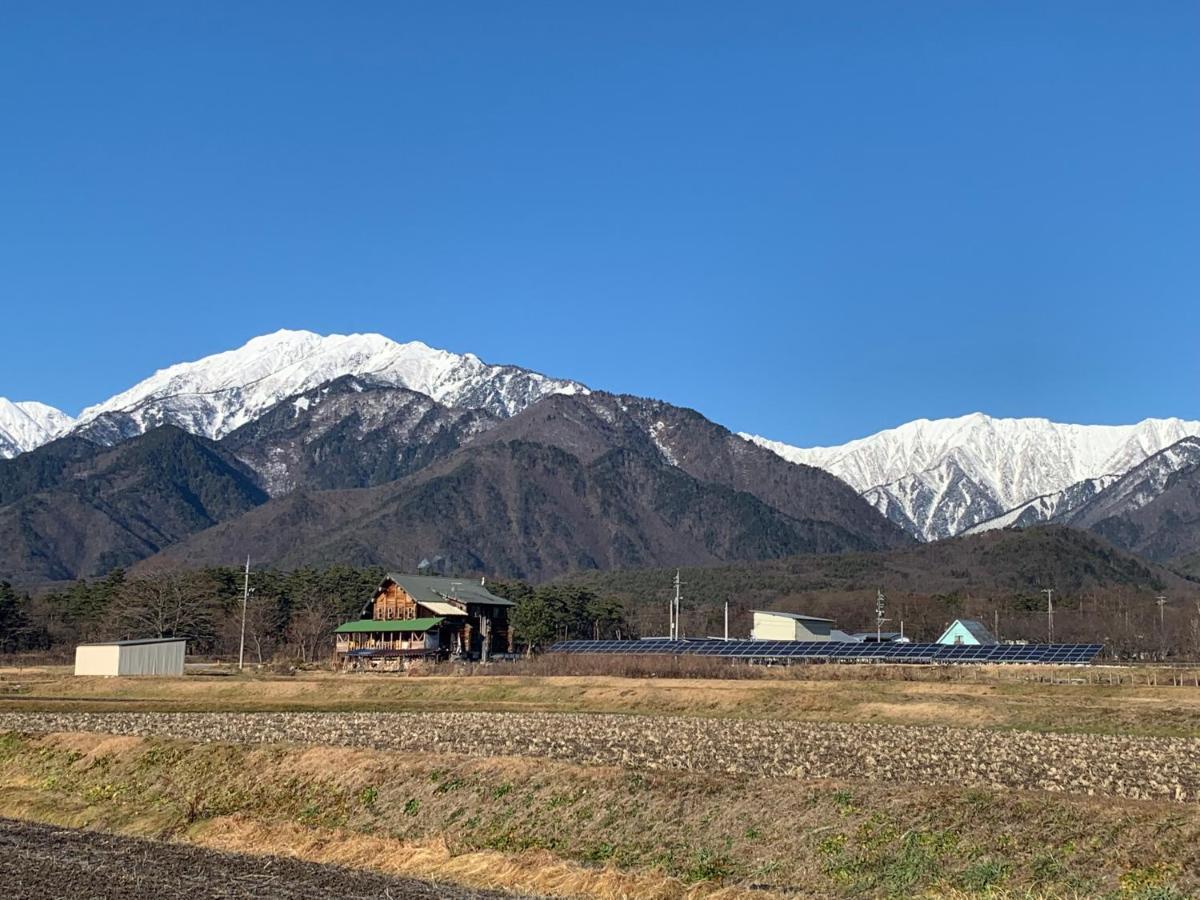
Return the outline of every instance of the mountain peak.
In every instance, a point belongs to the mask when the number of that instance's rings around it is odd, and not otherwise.
[[[77,426],[110,443],[168,422],[205,437],[220,438],[264,413],[282,399],[346,375],[369,376],[377,382],[420,392],[447,406],[484,409],[508,417],[549,394],[587,392],[579,383],[555,379],[514,366],[496,366],[483,363],[477,356],[433,348],[420,341],[400,343],[378,333],[321,335],[310,331],[285,329],[253,338],[240,347],[164,368],[126,391],[83,411]]]
[[[837,475],[866,496],[878,509],[926,541],[956,534],[1040,496],[1049,495],[1086,480],[1124,472],[1184,437],[1200,434],[1200,423],[1177,419],[1146,419],[1131,425],[1081,425],[1057,423],[1044,418],[996,418],[979,412],[953,418],[916,420],[838,446],[798,448],[752,435],[742,435],[791,461],[817,466]]]
[[[8,458],[42,445],[67,429],[74,421],[71,416],[54,407],[35,401],[12,401],[0,396],[0,458]]]

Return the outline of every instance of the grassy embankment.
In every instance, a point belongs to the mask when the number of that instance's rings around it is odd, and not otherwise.
[[[891,791],[846,781],[808,784],[791,780],[585,767],[545,760],[419,756],[337,748],[245,747],[98,735],[59,735],[39,738],[10,735],[0,738],[0,814],[193,842],[220,849],[276,853],[477,885],[592,896],[671,896],[728,893],[891,896],[944,895],[1183,898],[1200,892],[1200,810],[1195,805],[1124,802],[985,789],[913,788]]]

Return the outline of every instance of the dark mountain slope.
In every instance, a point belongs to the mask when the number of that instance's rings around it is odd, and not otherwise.
[[[1066,518],[1067,524],[1092,530],[1119,546],[1152,559],[1163,561],[1200,552],[1200,438],[1188,437],[1152,456],[1128,472]]]
[[[293,494],[194,537],[151,561],[156,565],[223,563],[249,551],[258,559],[280,566],[339,562],[413,568],[422,557],[442,556],[453,570],[540,579],[575,569],[714,562],[734,558],[765,558],[805,551],[833,551],[865,542],[833,523],[793,519],[748,493],[700,481],[646,452],[617,447],[587,462],[559,448],[517,440],[466,447],[451,458],[395,485],[352,491]]]
[[[1107,589],[1148,592],[1169,591],[1174,595],[1200,595],[1200,584],[1188,581],[1161,566],[1144,561],[1087,532],[1059,526],[1042,526],[1023,530],[999,530],[942,540],[898,551],[802,556],[756,562],[744,562],[687,570],[684,575],[692,602],[718,604],[728,597],[744,606],[775,603],[792,598],[809,598],[858,592],[873,598],[875,590],[882,587],[890,596],[1029,597],[1042,604],[1041,589],[1052,586],[1062,596]],[[584,584],[636,602],[667,597],[674,568],[654,570],[577,573],[560,580]]]
[[[412,568],[421,558],[442,557],[450,569],[542,579],[572,570],[771,558],[803,552],[832,553],[912,545],[913,540],[885,520],[843,483],[820,470],[791,464],[688,411],[653,401],[602,394],[549,397],[506,421],[456,420],[417,398],[390,393],[367,399],[378,428],[351,427],[346,443],[334,442],[350,460],[335,471],[338,458],[296,449],[340,433],[341,423],[360,420],[364,391],[349,383],[297,407],[294,401],[282,403],[264,429],[271,448],[252,447],[249,431],[238,435],[237,449],[263,464],[276,457],[288,458],[289,471],[324,472],[327,479],[353,485],[376,466],[369,443],[377,436],[399,450],[405,435],[413,438],[411,465],[426,465],[398,481],[371,488],[325,492],[304,489],[193,538],[163,555],[162,563],[221,563],[246,554],[280,566],[339,562]],[[432,414],[433,441],[425,442],[416,429],[386,430],[411,403],[414,422]],[[336,403],[339,409],[326,430],[317,412]],[[445,458],[437,458],[471,431],[475,436]]]
[[[40,491],[55,489],[71,479],[80,461],[93,457],[101,452],[101,448],[89,441],[79,437],[67,436],[10,459],[0,460],[0,507]]]
[[[253,469],[266,489],[275,497],[298,488],[314,490],[367,487],[397,480],[449,455],[474,435],[492,426],[499,418],[481,409],[450,409],[420,393],[371,381],[368,377],[346,376],[288,398],[259,418],[227,435],[220,443]]]
[[[238,515],[267,499],[248,468],[211,442],[168,425],[112,448],[99,447],[77,438],[67,438],[0,464],[0,483],[4,498],[0,511],[0,579],[20,583],[59,580],[104,573],[115,566],[127,565],[150,555],[188,535]]]
[[[595,392],[588,395],[552,396],[479,436],[477,443],[521,440],[559,447],[587,462],[618,446],[658,458],[699,481],[750,493],[767,505],[796,519],[829,522],[856,536],[854,540],[830,551],[911,546],[916,542],[899,527],[887,521],[851,488],[822,469],[787,462],[772,452],[747,441],[691,410],[644,398]]]

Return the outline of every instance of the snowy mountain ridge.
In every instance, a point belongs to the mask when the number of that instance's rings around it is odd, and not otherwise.
[[[753,435],[742,435],[791,461],[820,467],[847,481],[883,513],[924,541],[956,535],[1042,496],[1054,494],[1089,479],[1121,475],[1154,454],[1188,436],[1200,435],[1200,422],[1177,419],[1147,419],[1132,425],[1077,425],[1057,423],[1041,418],[995,418],[980,413],[939,420],[922,419],[835,447],[799,448]]]
[[[169,422],[197,435],[218,439],[260,416],[282,400],[346,375],[368,377],[376,383],[418,391],[447,406],[480,409],[507,417],[550,394],[587,392],[587,388],[576,382],[554,379],[519,367],[488,365],[472,354],[461,355],[430,347],[418,341],[399,343],[379,334],[319,335],[311,332],[283,330],[253,339],[237,349],[170,366],[104,402],[83,410],[74,428],[109,444]]]
[[[74,421],[69,415],[54,407],[34,401],[24,401],[16,402],[0,397],[0,458],[10,458],[46,443],[70,427]]]

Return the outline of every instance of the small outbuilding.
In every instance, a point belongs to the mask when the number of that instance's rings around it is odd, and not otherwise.
[[[830,641],[834,620],[830,619],[786,612],[754,610],[751,639],[758,640]]]
[[[969,619],[957,619],[949,626],[937,640],[937,644],[960,645],[993,645],[999,643],[995,637],[985,625],[977,620]]]
[[[105,676],[160,675],[183,675],[187,640],[180,638],[150,638],[143,639],[83,644],[77,646],[74,675]]]

